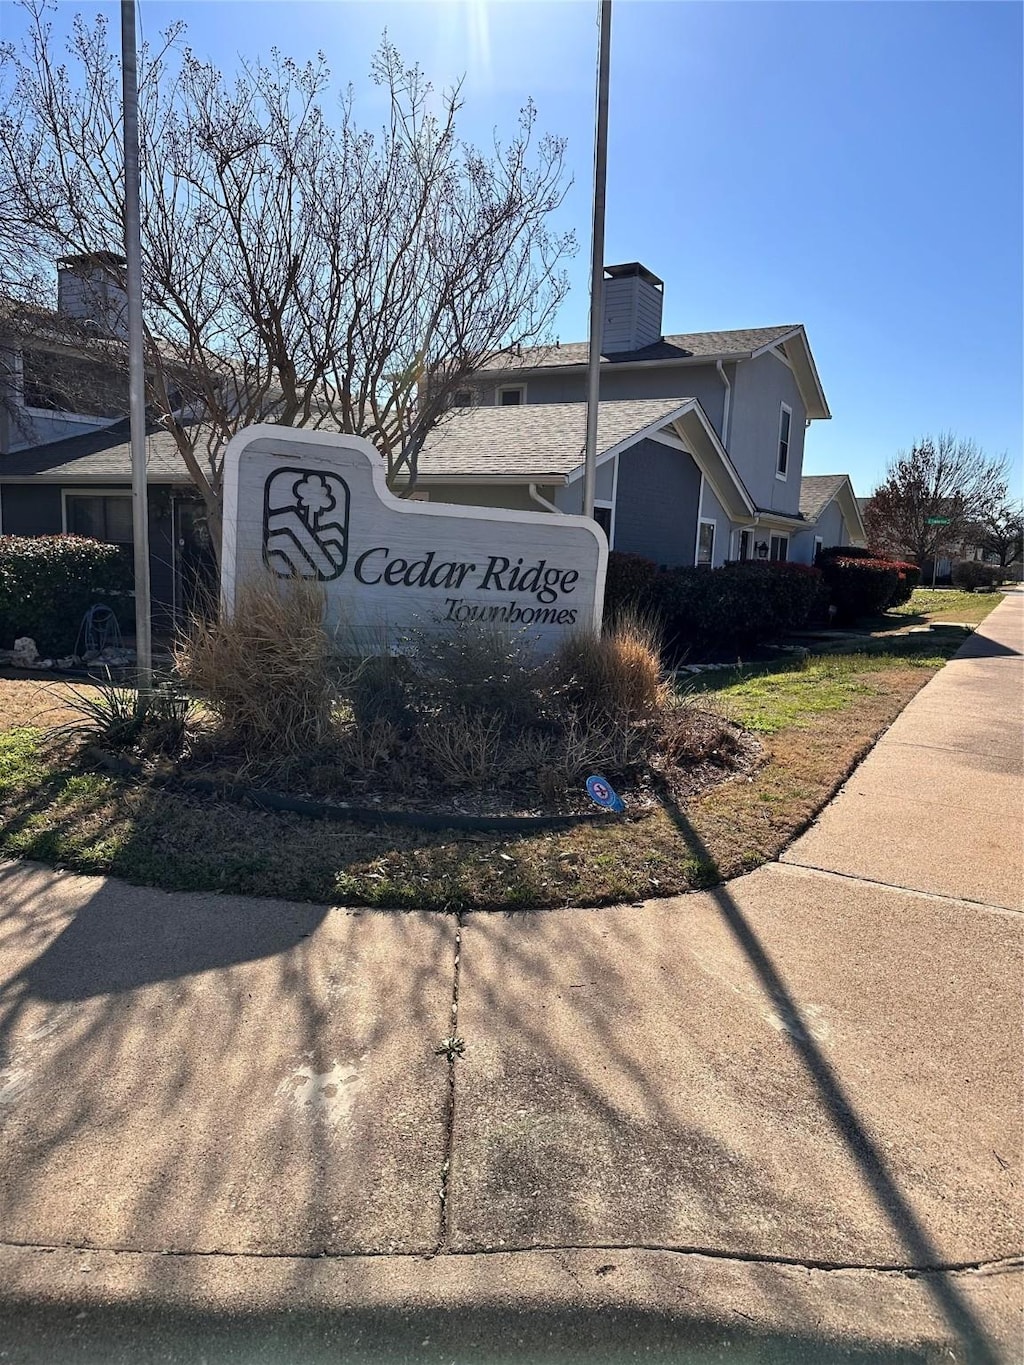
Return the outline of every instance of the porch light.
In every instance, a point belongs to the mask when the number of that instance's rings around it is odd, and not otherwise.
[[[755,552],[758,558],[763,560],[768,558],[769,552],[769,546],[767,542],[762,541],[755,544]]]

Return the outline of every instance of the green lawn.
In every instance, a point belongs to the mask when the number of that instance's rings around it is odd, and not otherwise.
[[[0,854],[28,857],[86,873],[111,873],[138,883],[188,890],[218,890],[338,903],[445,910],[612,903],[680,892],[708,885],[774,857],[831,796],[876,737],[962,641],[965,632],[950,629],[879,640],[785,664],[764,664],[728,673],[702,675],[686,690],[703,695],[753,732],[763,745],[763,762],[754,772],[707,791],[680,809],[668,804],[631,820],[521,837],[425,831],[318,821],[165,789],[80,767],[70,750],[48,741],[39,722],[0,734]]]
[[[914,591],[909,603],[885,613],[886,617],[897,619],[901,628],[907,624],[944,623],[979,624],[1003,599],[1002,593],[995,591],[990,593],[976,594],[953,589],[920,587]]]

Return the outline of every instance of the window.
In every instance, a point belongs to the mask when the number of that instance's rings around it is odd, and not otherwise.
[[[132,545],[133,540],[132,511],[131,497],[127,494],[87,494],[65,491],[65,523],[67,532],[114,544]]]
[[[127,375],[116,371],[114,367],[60,354],[25,349],[22,354],[22,399],[27,408],[50,412],[66,412],[78,415],[111,418],[124,415],[128,409],[128,392]]]
[[[817,563],[818,556],[823,547],[823,538],[815,536],[814,541],[812,563]]]
[[[610,503],[608,504],[595,504],[593,518],[602,529],[611,544],[612,528],[612,507]]]
[[[770,562],[786,562],[788,559],[788,535],[772,535],[770,543]]]
[[[751,532],[748,530],[743,530],[738,533],[738,559],[742,562],[749,560],[751,556]]]
[[[713,565],[715,533],[716,523],[712,520],[701,519],[699,523],[696,561],[697,565]]]
[[[791,409],[785,404],[781,404],[777,468],[777,478],[786,479],[788,471],[788,459],[791,429]]]
[[[498,388],[498,405],[503,406],[521,405],[525,402],[525,394],[526,390],[524,385]]]

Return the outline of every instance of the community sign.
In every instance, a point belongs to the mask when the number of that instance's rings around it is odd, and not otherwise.
[[[470,623],[502,627],[534,637],[540,646],[551,647],[565,635],[600,629],[608,544],[598,524],[586,517],[445,504],[398,498],[387,489],[382,458],[369,441],[361,437],[260,424],[241,431],[231,441],[225,454],[222,574],[222,603],[230,615],[240,586],[255,574],[312,580],[324,587],[327,628],[350,632],[358,642],[396,644],[411,631],[443,630]]]

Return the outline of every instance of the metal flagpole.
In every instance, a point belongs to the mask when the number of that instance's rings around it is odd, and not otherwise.
[[[603,324],[604,235],[607,168],[607,144],[610,43],[612,0],[600,0],[600,26],[597,95],[591,269],[587,407],[583,503],[583,514],[593,518],[596,483],[596,449],[599,402],[601,348]]]
[[[139,689],[150,689],[152,682],[151,609],[145,417],[145,375],[143,345],[137,68],[136,49],[136,9],[134,0],[121,0],[121,32],[123,88],[123,134],[125,181],[124,225],[127,266],[127,303],[135,590],[137,675]]]

